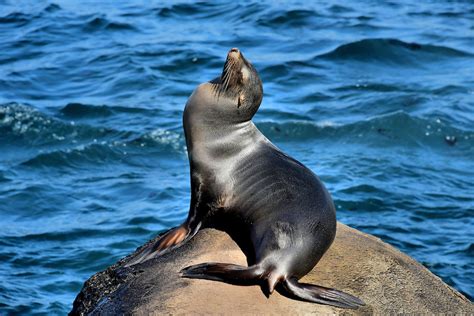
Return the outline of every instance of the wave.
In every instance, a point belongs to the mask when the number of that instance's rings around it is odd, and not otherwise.
[[[0,104],[0,134],[3,139],[11,143],[20,141],[28,145],[39,146],[58,144],[62,142],[75,142],[83,140],[102,138],[106,136],[116,135],[120,133],[114,130],[103,128],[97,128],[85,125],[76,124],[74,121],[65,122],[40,112],[31,106],[17,103]]]
[[[315,11],[303,9],[295,9],[282,12],[281,10],[276,11],[266,15],[258,19],[257,22],[260,25],[268,27],[280,27],[284,26],[291,27],[300,27],[312,24],[319,15]]]
[[[60,6],[56,4],[49,4],[34,14],[15,11],[9,13],[3,16],[0,16],[0,24],[15,24],[17,27],[26,25],[32,21],[36,19],[41,19],[47,15],[55,12],[61,10]]]
[[[92,16],[89,20],[84,23],[83,27],[84,31],[90,32],[91,31],[107,30],[110,31],[137,31],[137,29],[132,25],[128,23],[120,22],[116,21],[112,21],[104,16]]]
[[[126,157],[143,154],[174,155],[181,155],[186,153],[185,141],[181,126],[167,129],[163,128],[158,128],[140,133],[127,130],[128,125],[120,130],[85,124],[80,120],[87,119],[100,119],[105,117],[116,125],[118,121],[123,123],[123,118],[117,115],[123,114],[127,116],[127,122],[134,122],[130,114],[138,114],[138,121],[143,122],[143,116],[159,116],[162,110],[123,107],[119,106],[97,106],[74,103],[66,105],[58,111],[59,118],[43,113],[28,105],[13,103],[0,105],[0,138],[4,146],[26,146],[30,148],[37,148],[34,157],[30,157],[34,150],[27,152],[27,157],[23,157],[18,153],[17,158],[24,161],[20,165],[38,167],[43,166],[64,167],[73,168],[85,164],[94,164],[115,161],[124,161]],[[103,122],[98,123],[103,126]]]
[[[12,180],[6,176],[2,170],[0,170],[0,183],[4,183],[9,182]]]
[[[119,160],[127,153],[112,145],[98,144],[90,144],[88,145],[80,145],[72,149],[67,148],[67,149],[54,150],[46,153],[41,153],[30,159],[21,163],[22,166],[37,167],[49,167],[79,169],[79,166],[85,164],[99,164],[99,165],[112,160]]]
[[[104,15],[90,14],[86,15],[77,15],[77,21],[72,21],[66,27],[76,27],[86,32],[91,32],[103,30],[110,31],[139,31],[133,24],[110,19]],[[45,8],[44,10],[37,14],[13,13],[3,18],[4,19],[11,23],[17,20],[26,23],[36,19],[48,19],[48,16],[57,11],[61,10],[60,6],[52,4]],[[58,33],[57,26],[54,22],[56,19],[53,18],[53,23],[41,23],[41,27],[34,30],[36,32],[44,30],[48,33]],[[1,16],[0,21],[2,21]]]
[[[13,12],[9,14],[1,17],[0,18],[0,23],[3,24],[16,24],[17,26],[21,26],[29,22],[31,18],[31,16],[27,14],[18,12]]]
[[[163,129],[157,129],[126,141],[114,140],[95,140],[92,142],[75,146],[71,148],[65,148],[55,149],[48,152],[41,152],[35,156],[21,163],[22,166],[37,167],[69,168],[75,169],[85,165],[90,166],[101,166],[102,169],[104,163],[117,162],[144,167],[146,162],[142,160],[143,156],[150,157],[154,157],[157,155],[163,155],[167,157],[175,155],[185,156],[186,150],[184,136],[180,133]]]
[[[104,163],[117,162],[144,167],[143,156],[151,157],[157,155],[171,156],[176,155],[180,155],[184,156],[186,152],[184,137],[181,133],[162,129],[158,129],[127,141],[108,141],[104,140],[100,141],[95,140],[91,143],[78,145],[72,148],[62,148],[39,154],[21,163],[22,166],[37,167],[69,168],[76,169],[83,165],[92,166],[100,166],[102,169]]]
[[[316,122],[312,121],[293,121],[279,122],[267,121],[257,122],[258,126],[267,137],[280,141],[289,141],[315,139],[356,143],[373,144],[380,146],[418,146],[437,147],[456,146],[468,150],[474,146],[474,133],[450,126],[437,119],[431,119],[416,117],[402,111],[373,117],[367,120],[344,124],[340,124],[329,121]]]
[[[320,58],[332,60],[354,60],[359,61],[392,63],[401,64],[415,64],[429,62],[437,62],[441,59],[449,59],[459,57],[467,57],[472,55],[470,53],[448,47],[425,44],[411,43],[406,42],[396,39],[365,39],[341,45],[329,52],[318,56]]]
[[[114,106],[100,105],[100,106],[78,103],[70,103],[65,106],[58,111],[66,117],[71,118],[98,117],[106,117],[121,113],[130,114],[160,115],[159,111],[155,110],[151,110],[147,109],[134,107],[135,108],[120,106]]]
[[[235,6],[233,10],[230,6],[234,6],[233,4],[229,5],[223,5],[218,3],[208,2],[201,2],[197,3],[189,3],[175,4],[170,6],[158,8],[154,10],[159,17],[165,18],[169,18],[173,17],[182,19],[183,18],[189,17],[201,19],[219,18],[220,19],[224,16],[230,14],[235,11]]]

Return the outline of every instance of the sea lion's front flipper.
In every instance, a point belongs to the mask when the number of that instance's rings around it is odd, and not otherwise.
[[[182,277],[189,278],[204,279],[218,281],[240,285],[254,285],[259,283],[261,274],[262,272],[260,267],[255,265],[248,267],[233,264],[221,263],[202,263],[185,268],[181,271]]]
[[[296,278],[290,278],[282,282],[283,289],[294,298],[306,301],[329,305],[344,308],[356,309],[361,306],[366,305],[363,301],[352,295],[333,289],[320,286],[303,283],[299,283]]]
[[[165,252],[175,248],[191,239],[198,231],[200,227],[200,223],[192,229],[186,222],[181,225],[177,227],[171,229],[162,235],[157,241],[149,243],[143,247],[137,255],[133,258],[125,265],[126,267],[141,263],[156,257],[164,253]]]

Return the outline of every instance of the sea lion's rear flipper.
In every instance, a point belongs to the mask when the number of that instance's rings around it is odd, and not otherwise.
[[[166,232],[162,235],[156,241],[146,244],[135,257],[125,264],[126,267],[141,263],[156,257],[164,253],[177,247],[191,239],[198,231],[200,227],[200,223],[192,229],[185,223],[177,227],[173,228]]]
[[[282,282],[283,289],[293,297],[301,300],[334,306],[344,308],[356,309],[361,306],[366,305],[363,301],[352,295],[333,289],[320,286],[303,283],[299,283],[296,279],[290,278]]]
[[[224,282],[232,284],[243,285],[258,284],[261,273],[261,269],[256,265],[248,267],[233,264],[221,263],[204,263],[187,267],[181,270],[182,277],[189,278],[205,279]]]

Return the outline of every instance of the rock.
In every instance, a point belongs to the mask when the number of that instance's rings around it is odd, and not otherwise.
[[[203,229],[188,243],[175,250],[160,257],[132,267],[124,267],[125,263],[133,257],[136,253],[130,255],[104,271],[96,274],[87,281],[75,301],[70,315],[89,314],[192,314],[343,314],[397,314],[401,313],[430,314],[474,314],[474,305],[462,295],[444,283],[419,263],[379,239],[361,232],[339,223],[335,242],[318,264],[302,281],[338,289],[354,295],[365,301],[367,305],[357,310],[348,310],[322,305],[292,300],[275,292],[267,299],[258,286],[239,286],[213,281],[181,278],[178,273],[182,268],[194,264],[213,261],[246,265],[246,258],[236,244],[226,233],[212,229]]]

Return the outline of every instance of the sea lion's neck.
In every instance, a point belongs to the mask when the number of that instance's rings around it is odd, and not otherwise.
[[[227,164],[237,161],[252,151],[256,147],[258,143],[266,139],[255,126],[252,121],[247,121],[231,125],[221,124],[200,124],[200,122],[193,122],[185,125],[185,133],[189,159],[191,164],[219,166],[220,163]]]
[[[226,96],[217,96],[212,84],[206,83],[198,86],[188,100],[183,115],[183,123],[185,134],[188,154],[192,168],[205,165],[219,166],[219,163],[227,164],[241,157],[248,151],[253,149],[257,144],[265,138],[255,126],[251,120],[251,116],[245,120],[246,115],[241,115],[244,110],[238,108],[237,100]]]
[[[228,207],[231,200],[234,182],[231,180],[235,171],[240,163],[247,160],[249,156],[259,148],[261,143],[265,141],[265,138],[250,120],[239,124],[227,125],[222,124],[214,126],[202,125],[197,122],[185,125],[185,133],[189,160],[191,171],[191,187],[196,190],[203,187],[207,188],[208,199],[214,202],[216,207]],[[196,197],[200,192],[195,192]]]

